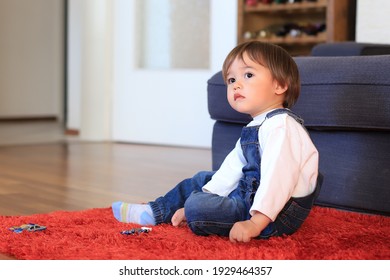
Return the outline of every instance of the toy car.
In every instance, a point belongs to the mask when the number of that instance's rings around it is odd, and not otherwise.
[[[152,229],[153,228],[146,227],[142,227],[140,228],[134,228],[130,230],[126,230],[121,232],[121,234],[127,235],[131,235],[143,233],[149,233]]]
[[[17,226],[9,228],[12,231],[18,233],[22,233],[20,232],[27,231],[32,232],[45,230],[46,228],[47,227],[36,224],[30,223],[28,224],[24,224],[20,226]]]

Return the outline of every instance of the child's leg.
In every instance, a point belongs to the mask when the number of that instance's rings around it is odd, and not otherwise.
[[[186,219],[191,230],[198,235],[207,235],[214,234],[224,236],[229,236],[230,230],[236,222],[246,220],[248,215],[249,210],[242,199],[237,195],[226,197],[203,192],[194,192],[187,200],[184,207]]]
[[[201,192],[202,187],[209,181],[215,172],[207,172],[203,171],[205,172],[200,172],[194,175],[192,178],[184,180],[177,185],[170,191],[165,195],[156,199],[156,200],[149,203],[153,211],[154,217],[156,221],[156,224],[163,223],[170,223],[173,215],[179,209],[184,207],[184,204],[190,195],[195,191]]]
[[[112,204],[113,213],[116,219],[123,222],[132,223],[137,223],[143,225],[153,225],[163,223],[169,223],[174,213],[179,209],[183,207],[185,202],[193,191],[201,191],[201,189],[211,178],[214,172],[199,172],[191,178],[181,182],[165,195],[156,199],[148,204],[130,204],[122,202],[116,202]]]

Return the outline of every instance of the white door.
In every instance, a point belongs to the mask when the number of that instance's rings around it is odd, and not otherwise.
[[[236,0],[116,0],[114,11],[114,64],[113,81],[114,91],[112,129],[113,140],[127,142],[200,147],[210,147],[213,122],[210,118],[207,109],[207,80],[215,73],[221,69],[223,61],[228,52],[236,45],[236,35],[237,9]]]

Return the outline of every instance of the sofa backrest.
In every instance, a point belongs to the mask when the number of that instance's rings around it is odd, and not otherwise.
[[[388,44],[371,43],[355,42],[350,41],[348,42],[334,42],[322,43],[318,44],[313,47],[311,52],[311,56],[350,56],[373,55],[390,55],[390,45]]]

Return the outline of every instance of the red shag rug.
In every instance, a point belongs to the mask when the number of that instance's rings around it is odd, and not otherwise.
[[[121,231],[130,229],[138,225],[118,223],[112,216],[111,208],[95,209],[73,212],[58,211],[47,214],[40,214],[29,216],[0,216],[0,252],[14,257],[18,259],[43,260],[59,259],[64,260],[96,259],[107,260],[136,259],[140,260],[161,259],[175,260],[210,259],[216,260],[225,259],[242,259],[246,260],[259,259],[290,259],[303,260],[310,259],[314,260],[333,259],[390,259],[390,217],[354,213],[319,207],[315,207],[307,220],[299,231],[292,236],[271,238],[270,240],[253,240],[249,243],[233,244],[227,238],[214,236],[204,237],[194,235],[186,226],[178,228],[165,224],[152,227],[152,232],[135,235],[122,235]],[[48,227],[43,231],[15,233],[8,228],[27,223],[34,223]]]

